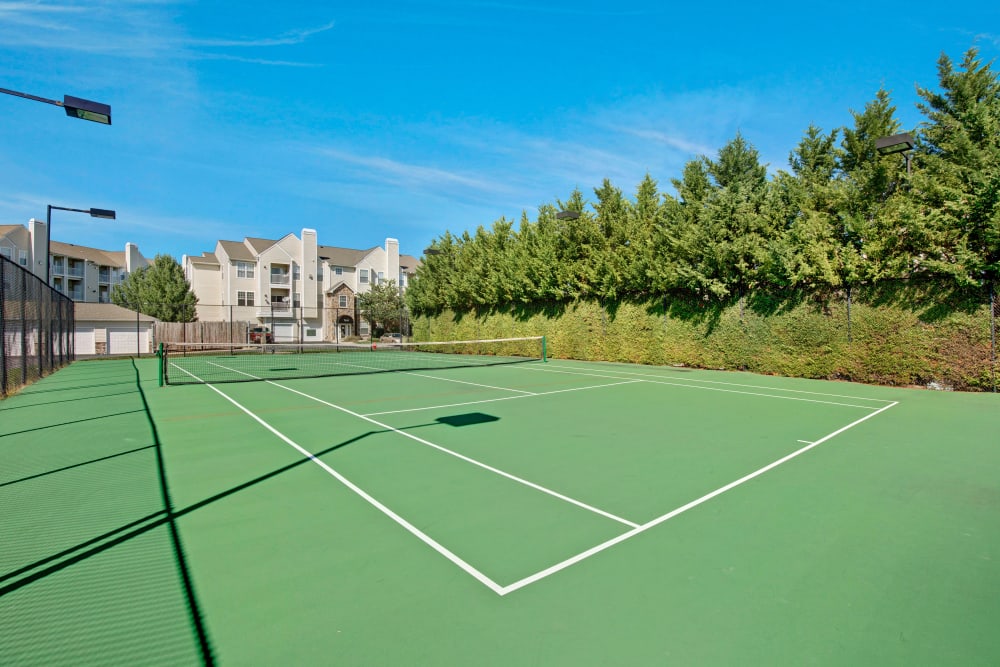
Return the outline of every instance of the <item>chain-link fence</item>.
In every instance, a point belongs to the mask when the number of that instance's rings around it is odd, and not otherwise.
[[[0,256],[0,271],[3,277],[0,281],[0,395],[5,396],[67,364],[74,360],[74,305],[72,300],[53,289],[32,273],[10,260]]]

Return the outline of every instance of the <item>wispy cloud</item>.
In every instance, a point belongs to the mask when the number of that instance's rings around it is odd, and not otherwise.
[[[694,154],[707,154],[712,153],[713,149],[703,144],[691,141],[681,136],[677,136],[666,132],[654,130],[628,127],[620,127],[617,131],[642,139],[646,139],[657,142],[684,152]]]
[[[330,21],[324,25],[314,28],[296,30],[284,33],[276,37],[233,39],[210,38],[206,39],[188,39],[187,43],[197,46],[222,47],[267,47],[300,44],[304,42],[311,36],[331,30],[336,22]]]
[[[178,31],[164,11],[164,7],[177,3],[152,0],[138,0],[134,2],[108,2],[104,0],[81,0],[73,5],[58,5],[39,2],[0,2],[0,48],[23,47],[35,49],[146,59],[195,60],[228,60],[268,66],[310,67],[315,65],[287,59],[226,53],[223,49],[271,49],[298,45],[335,27],[333,20],[318,26],[287,31],[274,36],[248,37],[195,37]]]
[[[493,192],[505,189],[503,185],[486,179],[469,176],[464,172],[447,170],[435,167],[404,162],[384,157],[358,154],[334,148],[322,148],[313,150],[321,156],[345,163],[365,167],[370,170],[367,175],[374,176],[390,184],[411,187],[428,187],[438,189],[458,186]]]

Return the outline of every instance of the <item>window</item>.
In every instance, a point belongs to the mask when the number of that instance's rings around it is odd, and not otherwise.
[[[239,261],[241,262],[237,262],[237,274],[238,278],[254,278],[254,263]]]
[[[367,321],[361,320],[359,324],[359,333],[362,337],[368,335],[369,331],[369,325]]]
[[[341,308],[345,308],[349,307],[348,300],[348,296],[346,295],[340,295],[339,298],[339,307]]]
[[[0,256],[10,259],[12,259],[12,249],[8,247],[0,247]]]
[[[368,269],[361,269],[359,276],[359,282],[362,284],[367,284],[369,281],[369,273]]]
[[[254,306],[254,292],[250,291],[237,291],[237,306]]]
[[[293,264],[293,280],[298,281],[301,279],[300,276],[300,269],[299,265],[295,264]]]
[[[317,268],[317,281],[321,282],[323,280],[324,274],[324,269],[322,264],[320,264]]]
[[[293,298],[293,307],[297,308],[301,306],[301,294],[299,293],[294,293]]]
[[[335,275],[339,276],[343,274],[343,267],[335,267]]]
[[[19,253],[19,264],[22,266],[27,266],[28,262],[28,255],[27,251],[21,250]]]

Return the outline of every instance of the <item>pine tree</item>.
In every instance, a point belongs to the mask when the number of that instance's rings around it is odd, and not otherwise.
[[[166,322],[190,322],[196,320],[196,307],[197,299],[184,275],[182,268],[174,258],[165,254],[158,254],[149,266],[143,267],[129,274],[124,281],[114,287],[111,294],[111,301],[117,305],[138,311]]]

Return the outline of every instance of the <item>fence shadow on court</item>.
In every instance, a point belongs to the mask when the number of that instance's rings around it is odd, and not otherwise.
[[[114,393],[116,407],[129,407],[113,414],[83,416],[5,434],[0,444],[7,452],[35,451],[18,470],[5,470],[7,479],[0,478],[0,504],[9,507],[35,507],[35,511],[0,517],[0,535],[18,535],[19,547],[0,554],[0,615],[5,631],[0,637],[0,664],[36,661],[54,665],[88,662],[132,662],[156,646],[156,662],[215,664],[206,623],[201,614],[176,522],[180,518],[314,461],[308,457],[296,460],[179,509],[172,506],[159,439],[135,368],[132,391]],[[399,430],[412,430],[437,426],[466,427],[500,420],[496,416],[475,412],[446,416]],[[102,438],[51,437],[60,428],[93,423],[103,419]],[[318,459],[392,429],[372,429],[313,453]],[[136,444],[136,433],[151,434]]]
[[[0,664],[34,664],[63,665],[153,662],[164,664],[214,664],[188,576],[187,569],[165,483],[158,440],[149,420],[134,365],[131,392],[116,391],[106,404],[116,412],[94,415],[94,400],[61,400],[61,394],[34,386],[0,410],[14,423],[12,408],[35,407],[39,411],[19,410],[16,420],[24,427],[0,437],[0,451],[6,464],[0,474],[0,540],[6,546],[0,553]],[[45,398],[53,398],[49,412]]]

